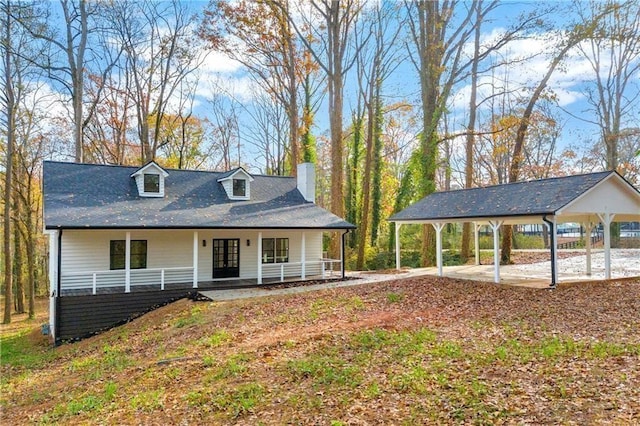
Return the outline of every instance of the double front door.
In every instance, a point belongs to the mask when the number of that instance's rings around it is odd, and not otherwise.
[[[224,278],[239,277],[239,263],[240,239],[213,239],[213,278]]]

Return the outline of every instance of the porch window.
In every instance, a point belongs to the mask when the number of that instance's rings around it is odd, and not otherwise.
[[[147,266],[147,240],[131,240],[130,267],[132,269],[145,269]],[[112,270],[125,269],[126,240],[110,240],[110,269]]]
[[[246,181],[243,179],[233,179],[233,196],[240,197],[245,197],[246,195]]]
[[[267,238],[262,240],[262,263],[284,263],[289,262],[289,238]]]
[[[156,174],[144,174],[144,193],[160,193],[160,175]]]

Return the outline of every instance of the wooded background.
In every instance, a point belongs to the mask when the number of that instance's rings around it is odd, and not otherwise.
[[[11,312],[34,312],[34,296],[47,293],[46,267],[47,241],[42,232],[41,166],[43,159],[138,166],[152,160],[167,168],[221,170],[242,166],[255,173],[295,175],[295,164],[305,161],[317,163],[317,203],[358,226],[347,242],[351,268],[389,267],[394,236],[385,218],[432,192],[603,170],[618,170],[630,183],[640,183],[640,5],[636,2],[537,2],[516,11],[514,4],[495,1],[461,1],[267,0],[200,3],[62,0],[58,3],[0,0],[1,56],[0,128],[2,176],[2,287],[5,297],[4,323],[11,321]],[[580,85],[581,109],[579,115],[565,107],[553,78],[578,62],[584,68]],[[202,78],[212,60],[235,62],[251,93],[241,98],[224,79]],[[435,243],[431,227],[424,227],[421,236],[408,244],[421,247],[421,264],[433,263]],[[565,128],[570,120],[595,129],[590,138],[577,140]],[[470,227],[463,226],[459,251],[463,260],[470,256]],[[508,226],[503,233],[502,260],[508,262],[513,237]],[[544,49],[518,51],[525,43],[536,43]],[[204,85],[212,88],[206,96],[201,90]],[[329,249],[337,251],[337,239]]]

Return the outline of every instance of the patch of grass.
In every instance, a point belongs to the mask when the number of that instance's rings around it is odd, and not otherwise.
[[[369,399],[374,399],[378,397],[382,394],[382,392],[378,383],[379,382],[374,381],[374,382],[368,384],[364,392],[365,396]]]
[[[199,306],[194,306],[186,315],[179,318],[174,322],[174,327],[178,328],[182,328],[195,325],[202,324],[204,321],[203,309]]]
[[[464,354],[464,352],[459,344],[449,341],[443,341],[437,343],[432,347],[428,350],[428,353],[439,358],[450,359],[457,359],[461,358]]]
[[[119,372],[132,365],[132,361],[130,357],[126,352],[121,349],[114,346],[108,345],[104,345],[102,349],[103,354],[101,363],[106,369],[115,371]]]
[[[234,377],[238,377],[243,375],[247,372],[249,363],[251,358],[248,354],[240,353],[230,357],[216,368],[216,369],[211,376],[212,381]]]
[[[133,396],[130,402],[130,405],[133,409],[146,412],[151,412],[162,407],[163,405],[164,391],[160,389],[158,390],[148,391],[139,393]]]
[[[353,335],[351,339],[351,347],[358,351],[370,351],[374,350],[379,351],[383,350],[392,353],[395,359],[405,356],[424,352],[424,345],[435,341],[437,337],[433,331],[423,328],[422,329],[410,331],[390,331],[382,329],[367,330]]]
[[[546,358],[553,358],[561,356],[568,356],[577,355],[581,350],[580,346],[573,340],[569,339],[563,340],[557,337],[551,337],[553,338],[548,338],[541,341],[538,346],[538,350],[539,354]]]
[[[315,385],[332,385],[345,386],[355,388],[361,384],[362,378],[360,370],[357,366],[349,364],[340,358],[327,356],[323,354],[311,354],[305,358],[299,359],[291,360],[286,363],[287,370],[295,380],[300,380],[311,379]]]
[[[348,312],[357,311],[363,310],[365,307],[363,300],[358,296],[354,296],[347,299],[342,299],[344,298],[339,299],[340,304],[342,304]]]
[[[205,346],[213,348],[223,345],[232,341],[233,339],[231,333],[223,329],[216,329],[212,334],[201,339],[201,343]]]
[[[626,355],[640,355],[640,345],[636,344],[624,344],[602,341],[597,341],[589,346],[587,353],[591,358],[604,358],[621,356]]]
[[[0,336],[0,356],[3,365],[7,365],[14,368],[37,369],[43,366],[55,356],[55,352],[48,345],[38,344],[43,342],[41,341],[34,342],[30,335],[33,331],[30,329],[24,329],[12,334],[4,336]]]
[[[81,414],[90,414],[93,412],[97,412],[105,408],[107,403],[113,400],[117,391],[117,385],[111,381],[106,384],[102,395],[89,394],[72,400],[65,403],[60,403],[55,406],[51,413],[48,413],[41,417],[39,423],[47,424],[49,423],[56,424],[67,418],[77,416]]]
[[[74,416],[82,412],[90,412],[97,409],[101,404],[100,400],[97,396],[89,395],[79,400],[70,401],[67,405],[67,413],[72,416]]]
[[[425,395],[430,389],[429,377],[428,372],[423,366],[415,366],[408,371],[399,375],[395,375],[390,379],[393,386],[398,392],[415,394],[420,395]]]
[[[250,383],[242,384],[234,388],[215,393],[211,396],[210,403],[218,410],[224,412],[231,417],[236,418],[251,412],[264,398],[265,391],[262,385],[251,381]]]
[[[403,294],[395,293],[387,293],[387,302],[390,303],[397,303],[401,302],[404,298],[404,296]]]

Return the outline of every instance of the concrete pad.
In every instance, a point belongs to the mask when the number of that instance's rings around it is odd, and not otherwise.
[[[284,288],[267,289],[263,288],[249,288],[201,291],[199,293],[213,301],[223,301],[301,293],[336,288],[360,285],[384,281],[411,278],[421,276],[437,276],[438,271],[436,267],[407,269],[394,273],[358,272],[348,272],[347,276],[352,279],[346,280]],[[508,285],[543,289],[549,287],[551,280],[551,271],[550,260],[531,264],[513,265],[500,266],[500,285]],[[573,282],[599,280],[604,280],[604,256],[602,251],[594,250],[592,254],[592,275],[588,276],[584,273],[586,262],[586,256],[576,256],[564,259],[558,260],[559,276],[559,284]],[[612,278],[618,278],[640,276],[640,249],[612,249]],[[493,282],[494,276],[494,265],[463,265],[443,267],[444,277],[487,282]]]

